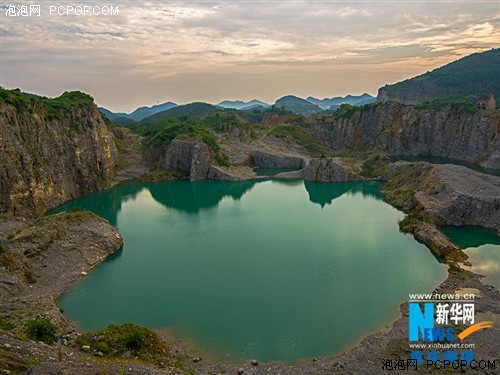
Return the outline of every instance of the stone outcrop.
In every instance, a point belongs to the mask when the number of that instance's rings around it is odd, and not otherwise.
[[[255,151],[251,153],[251,160],[253,165],[258,168],[282,168],[299,169],[303,168],[307,164],[307,160],[302,157],[298,156],[282,154],[260,151]]]
[[[76,281],[122,246],[123,242],[117,230],[104,219],[90,212],[81,211],[47,216],[37,220],[33,224],[20,227],[6,236],[3,242],[4,249],[1,258],[0,298],[3,313],[11,318],[13,323],[19,325],[25,319],[38,313],[51,315],[54,322],[58,322],[60,326],[70,325],[60,311],[56,304],[56,299]]]
[[[90,212],[81,211],[42,217],[32,223],[19,226],[4,232],[3,224],[0,228],[1,233],[0,242],[2,249],[0,253],[0,308],[2,321],[7,322],[12,328],[11,333],[0,329],[0,341],[2,348],[0,359],[0,368],[7,373],[32,373],[32,357],[38,361],[51,362],[57,357],[59,362],[77,360],[82,365],[83,353],[68,346],[68,342],[75,334],[75,325],[66,318],[56,302],[58,297],[92,269],[122,247],[123,241],[117,230],[104,219]],[[51,345],[20,338],[25,335],[25,322],[40,317],[48,318],[57,328],[56,336],[62,336],[61,341]],[[85,370],[70,373],[87,373]],[[54,373],[53,371],[35,373]]]
[[[179,137],[172,141],[157,163],[157,167],[160,169],[172,170],[186,173],[192,181],[208,179],[234,181],[239,179],[225,171],[220,167],[213,165],[210,154],[210,150],[206,144],[196,139]]]
[[[130,129],[123,126],[116,126],[111,129],[114,136],[118,152],[118,165],[116,169],[117,171],[115,177],[115,181],[124,181],[139,178],[146,173],[148,169],[143,144],[143,139],[140,135],[133,133]]]
[[[16,215],[39,215],[64,202],[96,191],[100,188],[107,186],[112,181],[114,174],[114,166],[117,162],[117,152],[113,136],[95,105],[76,106],[58,119],[48,119],[42,105],[36,104],[29,108],[17,108],[10,104],[0,103],[0,210],[3,214]]]
[[[363,148],[368,148],[384,152],[390,155],[411,156],[425,156],[440,157],[461,160],[476,163],[485,167],[500,169],[500,113],[496,112],[479,111],[472,113],[459,106],[448,105],[437,109],[419,109],[413,106],[408,106],[395,103],[386,103],[360,109],[352,114],[338,118],[329,123],[316,124],[312,128],[313,134],[319,142],[334,149]]]
[[[340,159],[336,158],[327,157],[325,158],[317,158],[311,159],[304,169],[303,175],[305,181],[322,182],[339,182],[360,181],[365,180],[363,177],[352,171],[342,164]]]
[[[384,193],[389,202],[405,210],[417,207],[424,210],[437,225],[469,225],[480,226],[500,232],[500,177],[481,173],[462,166],[452,165],[434,165],[426,163],[416,163],[398,162],[391,165],[383,177],[389,181],[384,188]]]
[[[418,222],[411,231],[414,235],[415,239],[427,245],[434,254],[448,262],[464,261],[468,259],[467,255],[437,228],[434,224],[425,222]]]

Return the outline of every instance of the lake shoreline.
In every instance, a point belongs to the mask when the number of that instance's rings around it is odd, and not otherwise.
[[[187,368],[192,367],[196,373],[209,374],[225,371],[229,373],[236,373],[243,368],[244,373],[261,374],[272,372],[284,374],[309,373],[373,373],[374,369],[381,368],[381,361],[397,352],[401,356],[407,356],[407,303],[403,302],[400,306],[400,316],[396,318],[387,331],[383,329],[363,336],[353,347],[340,354],[314,359],[305,359],[292,365],[281,363],[268,363],[256,366],[249,363],[229,365],[218,363],[205,363],[204,359],[195,363],[188,358],[185,363]],[[500,294],[493,286],[485,285],[481,280],[481,276],[474,274],[463,269],[450,257],[447,261],[449,265],[448,276],[435,290],[443,293],[450,292],[463,288],[473,288],[479,291],[482,296],[476,303],[476,309],[500,315]],[[11,348],[21,347],[34,353],[51,353],[46,355],[46,362],[29,371],[33,374],[41,374],[54,370],[59,370],[73,366],[75,357],[80,361],[96,361],[93,357],[72,348],[70,357],[67,347],[57,348],[66,354],[62,361],[56,361],[57,355],[56,348],[32,342],[21,344],[17,338],[9,333],[0,331],[0,338],[2,342],[7,343],[10,347],[3,346],[15,356],[16,350]],[[477,338],[481,344],[477,353],[478,358],[491,359],[491,355],[494,351],[499,334],[497,329],[477,332]],[[65,284],[61,292],[67,289],[92,268],[104,261],[105,257],[101,256],[91,262],[86,270],[79,270],[80,276],[73,279],[72,283]],[[13,231],[18,225],[26,225],[32,222],[15,221],[17,222],[6,222],[1,226]],[[131,363],[132,373],[138,373],[144,369],[143,365]],[[52,284],[53,290],[61,290],[61,285]],[[394,206],[400,208],[405,204],[400,202]],[[426,243],[434,253],[431,241]],[[156,373],[152,367],[147,373]],[[56,264],[55,267],[65,268],[66,266]],[[111,368],[116,368],[116,364],[110,364]],[[441,244],[441,238],[436,241]],[[90,367],[97,366],[91,363]]]
[[[344,373],[348,374],[373,373],[380,365],[382,360],[393,357],[395,352],[399,351],[402,356],[408,355],[407,351],[408,307],[406,302],[401,302],[398,315],[389,325],[389,329],[385,326],[375,332],[367,333],[345,347],[340,354],[304,359],[291,364],[278,362],[265,363],[254,366],[248,361],[230,364],[218,362],[209,363],[207,358],[203,358],[198,362],[193,362],[198,355],[191,353],[180,345],[172,347],[174,354],[185,358],[186,368],[193,368],[196,374],[210,374],[223,372],[230,373],[236,373],[242,368],[246,373],[259,374],[278,373],[282,374],[313,373]],[[38,353],[46,358],[47,362],[33,369],[29,374],[40,374],[74,367],[76,361],[81,362],[91,361],[85,371],[89,371],[98,366],[99,360],[87,353],[59,345],[50,347],[44,344],[32,342],[22,342],[14,336],[8,333],[0,331],[0,341],[15,353],[17,349],[23,348],[23,353]],[[467,271],[455,266],[450,266],[447,278],[434,289],[434,293],[450,293],[463,288],[473,288],[481,294],[481,298],[476,300],[476,311],[488,311],[495,314],[500,314],[500,308],[498,302],[500,294],[496,289],[483,283],[480,276]],[[491,359],[490,354],[495,351],[499,330],[483,330],[477,333],[481,344],[477,353],[478,358]],[[149,368],[147,364],[129,363],[122,361],[115,363],[107,363],[108,369],[118,368],[125,363],[129,366],[132,374],[139,373],[147,369],[148,373],[166,373],[156,368]],[[64,354],[61,362],[57,360],[61,346]],[[166,343],[171,344],[177,340],[167,339]]]

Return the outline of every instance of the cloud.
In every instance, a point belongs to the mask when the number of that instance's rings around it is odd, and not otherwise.
[[[88,87],[94,96],[103,98],[112,105],[125,110],[148,102],[134,102],[125,90],[115,91],[113,87],[126,87],[126,81],[131,82],[129,89],[147,92],[152,87],[157,91],[150,95],[161,96],[161,90],[170,82],[179,82],[179,76],[185,84],[177,86],[172,100],[196,96],[189,92],[204,75],[243,77],[262,80],[262,85],[244,85],[255,91],[247,95],[273,101],[268,93],[275,90],[265,86],[270,74],[277,75],[273,82],[284,87],[283,82],[291,79],[304,86],[305,77],[332,75],[336,86],[324,87],[317,81],[317,95],[331,96],[348,94],[358,83],[349,84],[340,74],[357,77],[368,68],[365,91],[376,93],[377,86],[426,71],[469,53],[492,48],[500,44],[500,13],[496,2],[465,3],[406,1],[397,2],[335,1],[138,1],[119,0],[111,3],[119,8],[119,16],[47,16],[48,9],[42,5],[42,16],[17,19],[2,16],[2,86],[20,86],[28,90],[54,95],[67,84]],[[209,101],[226,89],[217,85],[205,91]],[[89,85],[96,79],[87,77],[98,77],[108,84]],[[105,0],[85,2],[91,5],[103,5]],[[68,3],[54,0],[53,5]]]

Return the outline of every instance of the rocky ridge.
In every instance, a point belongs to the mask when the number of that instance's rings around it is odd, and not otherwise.
[[[39,215],[64,202],[96,191],[110,184],[114,176],[114,167],[118,161],[118,155],[113,136],[95,105],[86,105],[73,108],[60,118],[49,119],[44,108],[38,104],[34,104],[30,107],[19,109],[10,104],[0,102],[0,195],[0,213],[11,215]]]
[[[447,262],[465,261],[468,257],[439,230],[437,226],[448,225],[473,225],[485,227],[499,232],[500,206],[500,177],[488,175],[458,165],[435,165],[422,162],[416,163],[398,162],[389,166],[387,170],[381,178],[388,181],[383,188],[384,198],[387,202],[409,214],[400,224],[401,229],[413,233],[416,239],[424,243],[438,256],[444,258]]]
[[[480,111],[471,114],[461,106],[448,105],[434,109],[420,109],[416,107],[393,103],[372,105],[356,110],[352,113],[325,123],[313,124],[312,131],[317,141],[336,150],[347,149],[370,149],[384,152],[390,155],[424,157],[428,156],[454,159],[477,163],[484,167],[500,169],[500,112]]]
[[[438,226],[447,225],[462,226],[466,225],[481,226],[496,231],[500,234],[500,177],[481,173],[468,168],[456,165],[440,164],[398,162],[391,165],[381,178],[388,181],[384,187],[384,191],[389,201],[406,210],[413,206],[417,206],[423,209]]]

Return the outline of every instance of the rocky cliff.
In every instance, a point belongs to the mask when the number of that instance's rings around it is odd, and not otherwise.
[[[427,163],[415,163],[400,162],[390,165],[383,177],[389,181],[384,187],[385,198],[392,204],[407,211],[416,207],[423,211],[438,225],[453,225],[458,226],[467,225],[480,226],[500,232],[500,177],[481,173],[462,166],[442,164],[434,165]]]
[[[365,180],[364,178],[348,168],[343,164],[339,158],[317,158],[311,159],[304,169],[304,180],[314,182],[341,182],[360,181]]]
[[[17,215],[39,215],[64,202],[95,191],[109,184],[113,177],[115,165],[118,159],[114,138],[90,97],[84,94],[65,93],[57,99],[37,98],[26,99],[18,92],[13,95],[7,90],[2,90],[2,94],[11,95],[0,98],[0,210],[2,214]],[[78,103],[78,95],[84,96],[84,104]]]
[[[460,105],[446,105],[440,108],[426,109],[394,103],[385,103],[372,106],[364,107],[347,115],[339,117],[328,123],[318,123],[312,127],[313,134],[318,141],[334,149],[361,148],[367,148],[385,152],[392,155],[409,156],[428,156],[449,158],[476,163],[488,168],[500,168],[500,113],[487,111],[470,111]]]
[[[306,165],[307,161],[305,158],[298,156],[281,154],[263,151],[255,151],[251,153],[251,161],[254,166],[258,168],[280,168],[301,169]]]
[[[176,137],[170,144],[164,153],[160,157],[156,164],[157,169],[178,171],[183,172],[188,175],[191,181],[209,179],[234,181],[239,179],[212,163],[208,146],[204,142],[188,137]]]

